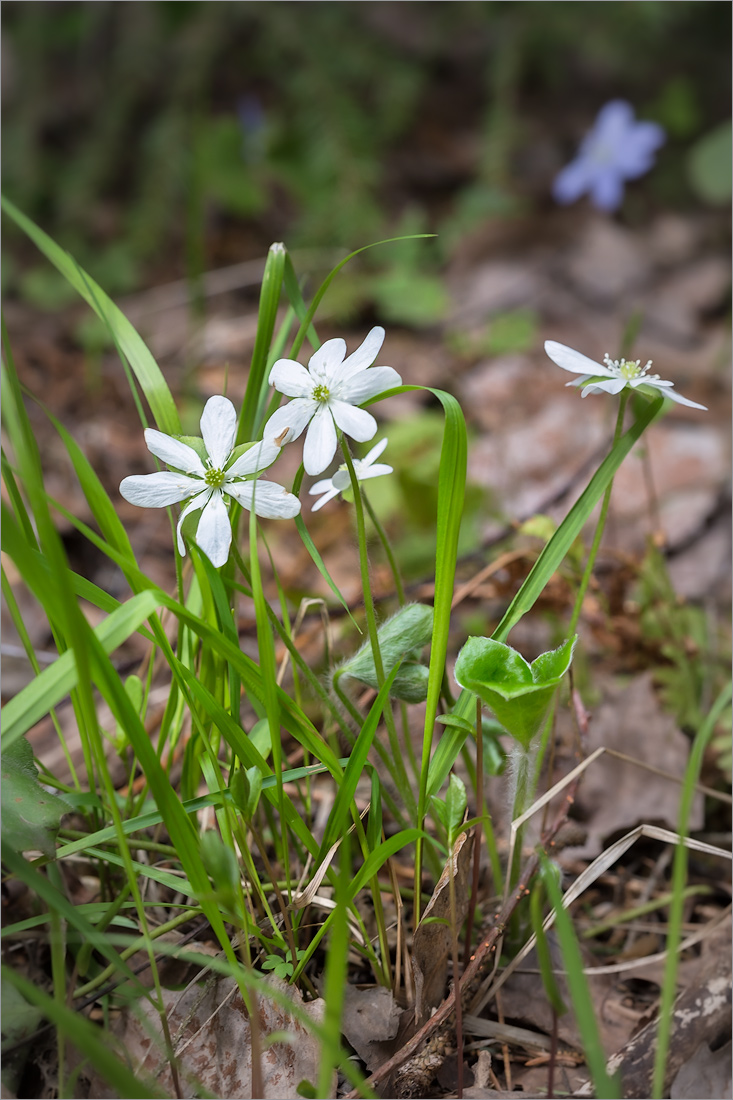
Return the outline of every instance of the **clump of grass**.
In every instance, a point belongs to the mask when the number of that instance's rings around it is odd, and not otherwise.
[[[345,434],[337,437],[350,482],[357,549],[353,567],[360,575],[364,614],[362,650],[323,678],[298,652],[297,610],[272,563],[254,480],[248,522],[235,494],[224,519],[231,549],[216,568],[199,527],[182,526],[183,555],[170,516],[176,589],[166,592],[144,570],[109,494],[70,432],[50,414],[95,524],[86,523],[51,498],[7,338],[2,403],[5,426],[3,533],[8,558],[45,615],[60,656],[41,670],[6,576],[2,589],[35,673],[32,683],[6,704],[2,737],[8,797],[25,800],[23,821],[4,822],[4,867],[37,898],[39,913],[4,930],[7,936],[40,927],[50,949],[47,986],[39,988],[10,966],[4,978],[55,1028],[61,1096],[71,1087],[64,1070],[69,1042],[124,1096],[158,1096],[157,1086],[125,1065],[111,1043],[76,1011],[94,997],[105,1010],[145,997],[158,1017],[162,1048],[177,1091],[181,1072],[168,1022],[160,962],[169,953],[200,963],[201,955],[164,941],[172,931],[209,935],[221,953],[215,968],[235,981],[252,1026],[252,1090],[261,1095],[260,1053],[268,1039],[255,1023],[261,998],[288,1005],[287,991],[264,981],[268,971],[326,1002],[321,1024],[290,1005],[321,1046],[317,1080],[302,1084],[304,1094],[328,1096],[336,1070],[363,1096],[374,1095],[345,1048],[341,1033],[344,993],[354,968],[362,979],[412,997],[401,954],[393,949],[387,905],[394,911],[401,946],[422,917],[426,869],[437,876],[448,858],[452,922],[452,953],[459,1019],[463,995],[451,854],[462,832],[476,825],[475,845],[485,833],[497,883],[506,877],[508,914],[526,903],[530,878],[500,864],[483,790],[483,726],[473,689],[454,699],[446,674],[452,601],[465,489],[467,442],[464,414],[453,395],[432,388],[445,420],[436,485],[433,608],[413,610],[404,600],[397,556],[370,503]],[[501,650],[523,683],[486,697],[511,733],[516,700],[533,712],[518,725],[534,753],[544,713],[569,665],[573,643],[528,665],[504,643],[566,558],[602,497],[601,531],[615,470],[662,408],[662,398],[651,395],[625,431],[623,399],[611,450],[539,556],[486,645]],[[315,326],[319,303],[345,259],[306,303],[287,250],[279,244],[270,250],[261,290],[258,330],[245,395],[225,461],[238,461],[248,443],[268,443],[267,425],[280,400],[269,384],[274,361],[297,358],[307,341],[322,367],[325,355]],[[104,323],[117,349],[144,427],[150,414],[158,434],[146,438],[168,459],[177,440],[202,458],[200,441],[183,438],[176,404],[164,376],[137,332],[92,277],[9,202],[7,211]],[[55,709],[69,697],[84,761],[64,783],[26,759],[26,733],[49,714],[68,759],[71,753]],[[119,601],[70,566],[53,516],[56,511],[109,561],[131,591]],[[576,1011],[583,1008],[582,966],[554,878],[543,870],[543,881],[558,921]],[[99,901],[76,905],[68,898],[62,869],[73,857],[99,882]],[[369,531],[394,576],[395,600],[377,607],[370,578]],[[108,736],[100,720],[100,699],[113,715],[117,748],[128,754],[129,782],[122,793],[112,779]],[[335,599],[352,614],[299,514],[289,519]],[[118,672],[112,654],[134,634],[145,640],[146,657],[132,678]],[[469,796],[453,768],[475,739],[478,753],[472,770],[477,818],[464,821]],[[610,1097],[611,1089],[590,1022],[583,1041],[596,1087]],[[242,607],[255,613],[257,659],[242,652],[238,624]],[[400,852],[414,859],[414,888],[399,888],[391,860]],[[210,463],[197,482],[213,500],[228,480]],[[424,706],[422,744],[414,752],[410,707]],[[290,656],[293,684],[283,687],[275,658],[279,647]],[[372,689],[359,701],[340,684],[346,672]],[[161,715],[149,729],[153,692],[162,685],[168,695]],[[369,396],[364,406],[422,387],[408,383]],[[533,801],[530,777],[512,815],[519,821]],[[316,815],[315,785],[332,800],[325,823]],[[593,542],[578,599],[580,605],[601,534]],[[152,980],[144,982],[129,963],[142,955]],[[686,883],[678,866],[673,895],[680,900]],[[299,498],[304,472],[302,466],[290,489]],[[97,626],[84,613],[82,601],[96,609]],[[171,783],[173,760],[180,764],[180,782]],[[478,906],[474,874],[471,914]]]

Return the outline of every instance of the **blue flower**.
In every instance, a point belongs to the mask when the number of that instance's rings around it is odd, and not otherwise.
[[[637,178],[649,171],[653,164],[656,151],[665,142],[665,134],[659,124],[635,121],[633,107],[624,100],[613,100],[602,108],[593,127],[583,140],[576,158],[559,173],[553,184],[553,196],[558,203],[565,204],[575,202],[585,192],[589,192],[592,203],[601,210],[614,211],[622,203],[625,180]]]

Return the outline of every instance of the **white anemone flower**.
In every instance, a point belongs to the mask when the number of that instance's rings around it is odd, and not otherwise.
[[[224,494],[263,518],[291,518],[300,512],[300,501],[277,483],[256,480],[258,474],[272,464],[281,450],[274,442],[263,441],[254,444],[227,466],[232,454],[237,430],[237,419],[233,404],[224,396],[213,396],[206,403],[199,423],[207,456],[204,462],[195,449],[182,441],[154,429],[148,429],[144,432],[147,449],[173,469],[145,475],[128,476],[121,482],[120,493],[128,502],[141,507],[165,507],[187,500],[177,523],[177,545],[182,556],[186,553],[181,531],[182,522],[191,512],[202,510],[194,540],[216,568],[224,565],[228,559],[231,542],[231,526]]]
[[[671,381],[662,380],[658,374],[650,374],[651,359],[642,368],[641,361],[613,360],[606,354],[602,365],[567,346],[553,341],[546,341],[544,347],[549,357],[564,370],[581,375],[578,379],[567,383],[568,386],[583,387],[581,396],[605,392],[618,395],[626,386],[634,389],[639,387],[657,389],[676,403],[706,411],[706,406],[694,402],[675,392]]]
[[[372,367],[386,334],[382,327],[374,327],[359,348],[346,358],[346,345],[343,339],[329,339],[311,356],[307,369],[294,360],[280,359],[272,367],[269,382],[278,391],[294,399],[277,410],[265,425],[264,437],[282,445],[297,439],[308,426],[303,453],[303,462],[307,474],[316,475],[324,471],[334,457],[337,444],[336,427],[356,441],[365,442],[372,439],[377,429],[377,422],[369,412],[358,407],[361,403],[402,382],[400,376],[392,367]]]
[[[346,464],[342,464],[332,478],[321,480],[310,487],[309,492],[312,495],[321,493],[325,494],[313,504],[312,511],[318,510],[344,490],[350,488],[351,484],[350,476]],[[385,438],[378,442],[363,459],[354,459],[353,464],[356,477],[358,481],[385,475],[394,471],[391,466],[376,462],[377,458],[382,454],[389,441]]]

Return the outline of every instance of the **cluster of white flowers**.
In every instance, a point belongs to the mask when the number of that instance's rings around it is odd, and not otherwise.
[[[264,518],[292,518],[301,511],[300,500],[280,485],[258,478],[277,458],[282,447],[296,439],[307,429],[302,460],[307,474],[320,475],[334,458],[338,441],[337,430],[361,443],[372,439],[378,427],[375,418],[360,405],[401,384],[401,377],[389,366],[373,366],[385,336],[384,328],[374,327],[358,349],[346,358],[346,343],[340,339],[330,339],[311,356],[307,369],[293,359],[279,359],[272,368],[268,382],[279,392],[293,399],[278,409],[265,424],[263,440],[234,449],[237,427],[235,407],[224,395],[208,399],[200,421],[202,439],[198,448],[151,428],[145,431],[147,448],[171,470],[124,478],[120,486],[122,497],[142,507],[164,507],[186,501],[177,523],[177,543],[181,555],[186,554],[181,529],[187,515],[201,510],[194,541],[217,568],[227,563],[232,537],[228,506],[230,499]],[[548,340],[544,348],[552,360],[565,370],[582,376],[567,384],[582,387],[582,396],[603,392],[618,394],[626,387],[660,391],[675,402],[695,408],[706,408],[675,393],[673,384],[649,372],[651,361],[642,367],[640,361],[613,360],[606,354],[603,365],[564,345]],[[309,494],[321,496],[312,509],[318,510],[351,485],[347,467],[343,464],[333,476],[312,484]],[[354,459],[354,472],[359,482],[389,473],[393,467],[377,462],[388,442],[384,438],[362,459]]]
[[[180,554],[186,555],[181,530],[185,517],[201,510],[194,541],[217,568],[227,563],[231,545],[231,525],[227,506],[230,498],[263,518],[292,518],[301,511],[300,500],[281,486],[258,478],[276,460],[282,446],[298,438],[307,426],[303,460],[306,471],[313,476],[323,472],[335,456],[337,444],[336,428],[360,443],[372,439],[378,427],[375,418],[358,405],[401,383],[400,375],[390,367],[372,367],[385,337],[384,328],[374,327],[353,354],[345,358],[346,344],[342,339],[330,339],[311,357],[307,370],[294,360],[280,359],[272,367],[269,384],[293,400],[276,411],[266,424],[262,439],[234,457],[237,420],[233,404],[223,395],[208,399],[200,421],[205,458],[189,444],[151,428],[144,432],[148,449],[172,469],[166,471],[126,477],[119,486],[122,497],[140,507],[164,507],[187,501],[177,521],[177,542]],[[349,477],[343,466],[332,478],[318,482],[309,492],[324,494],[312,510],[317,510],[349,485]],[[374,463],[388,442],[383,439],[363,460],[353,460],[359,481],[391,472],[392,467]]]

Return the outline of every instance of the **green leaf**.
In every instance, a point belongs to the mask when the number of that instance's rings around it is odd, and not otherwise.
[[[728,120],[700,139],[690,151],[688,163],[688,173],[691,184],[700,197],[707,202],[714,205],[726,205],[730,203],[732,190],[731,155],[731,124]]]
[[[2,754],[2,822],[3,838],[17,853],[35,849],[52,858],[55,848],[54,843],[62,815],[71,811],[70,807],[59,798],[43,789],[37,779],[39,773],[34,764],[32,748],[25,738],[20,738]]]
[[[507,731],[526,748],[538,731],[554,691],[570,665],[576,635],[558,649],[541,655],[530,666],[518,652],[508,645],[489,638],[470,637],[459,654],[455,668],[455,677],[460,686],[476,694],[491,709]]]
[[[224,912],[238,915],[239,890],[238,886],[240,874],[236,854],[224,841],[217,831],[208,828],[201,837],[201,857],[206,871],[213,881],[214,887],[214,896],[217,903]]]
[[[543,591],[552,574],[558,569],[623,460],[646,429],[658,416],[664,405],[664,397],[659,397],[648,404],[601,464],[586,488],[542,551],[525,581],[514,598],[492,636],[495,640],[504,641],[512,629],[532,607]],[[464,690],[453,708],[453,713],[460,717],[470,717],[474,705],[471,693]]]
[[[417,661],[421,651],[430,640],[433,624],[433,609],[425,605],[411,604],[402,608],[379,628],[377,635],[385,674],[389,672],[402,660],[401,665],[394,678],[390,695],[412,703],[422,702],[426,699],[429,673],[428,668]],[[368,640],[352,658],[342,665],[339,675],[359,680],[378,691],[379,685],[371,645]]]
[[[233,799],[244,819],[247,823],[251,822],[258,804],[262,788],[262,773],[258,767],[254,766],[247,769],[238,768],[230,780],[230,791]]]
[[[455,773],[451,773],[445,800],[448,828],[449,845],[453,846],[458,830],[463,822],[467,805],[467,798],[465,784]]]

